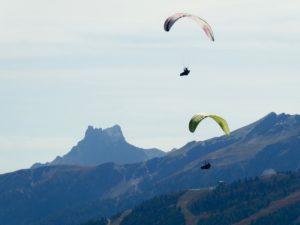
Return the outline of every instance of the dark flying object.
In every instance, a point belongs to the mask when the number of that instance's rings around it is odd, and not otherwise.
[[[203,169],[207,170],[211,168],[211,164],[209,162],[205,162],[205,163],[202,167],[201,165],[201,169],[202,169],[205,170]]]
[[[185,67],[183,72],[179,74],[181,75],[179,76],[187,76],[190,72],[190,70],[186,67]]]

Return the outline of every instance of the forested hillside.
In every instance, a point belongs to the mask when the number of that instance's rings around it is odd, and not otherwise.
[[[300,172],[287,172],[275,175],[254,178],[237,181],[229,185],[222,183],[213,188],[207,189],[197,189],[182,191],[176,193],[160,196],[143,203],[129,212],[123,213],[113,218],[91,221],[83,225],[96,225],[100,224],[115,225],[138,225],[142,224],[147,225],[216,225],[216,224],[229,225],[300,225]]]

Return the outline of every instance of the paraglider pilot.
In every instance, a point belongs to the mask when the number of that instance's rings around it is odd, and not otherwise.
[[[201,166],[201,169],[204,170],[204,169],[207,170],[211,168],[211,164],[210,163],[205,161],[204,165]]]
[[[179,74],[181,75],[179,76],[187,76],[190,72],[190,70],[186,67],[185,67],[183,72]]]

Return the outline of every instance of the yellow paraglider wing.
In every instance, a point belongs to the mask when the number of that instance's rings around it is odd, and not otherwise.
[[[226,120],[219,116],[210,114],[209,114],[200,113],[193,116],[189,123],[189,128],[190,132],[194,132],[196,129],[199,123],[204,119],[208,117],[213,119],[216,123],[217,122],[226,135],[230,136],[230,130],[228,125],[226,121]]]
[[[193,116],[189,123],[189,128],[190,132],[194,132],[196,129],[198,125],[201,121],[207,117],[207,115],[205,114],[197,114]]]
[[[207,117],[209,117],[215,120],[219,125],[224,132],[225,134],[229,136],[230,134],[230,130],[228,125],[225,119],[222,118],[216,115],[210,115]]]

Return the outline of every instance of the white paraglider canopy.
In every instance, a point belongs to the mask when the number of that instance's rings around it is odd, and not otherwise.
[[[175,23],[180,19],[185,17],[189,18],[193,20],[202,27],[202,28],[210,40],[212,41],[216,40],[214,38],[213,32],[209,24],[204,20],[197,16],[185,13],[177,13],[169,17],[165,20],[164,26],[164,30],[168,32]]]

